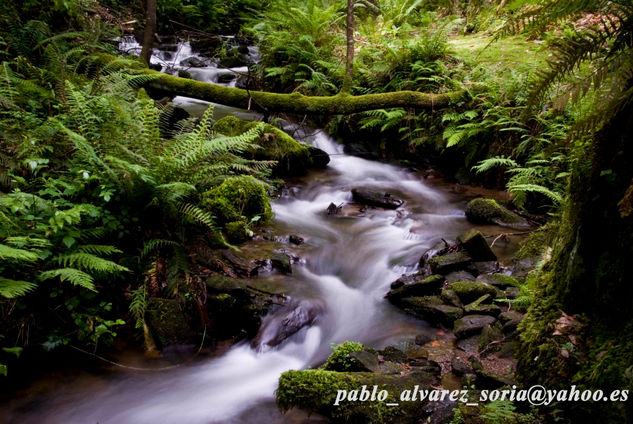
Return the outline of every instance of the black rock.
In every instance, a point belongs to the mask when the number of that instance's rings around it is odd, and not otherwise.
[[[354,188],[352,191],[353,199],[358,203],[390,209],[396,209],[404,204],[404,200],[397,198],[386,192],[382,192],[361,188]]]

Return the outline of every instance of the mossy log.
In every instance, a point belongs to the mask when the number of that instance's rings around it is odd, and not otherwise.
[[[465,97],[465,90],[439,94],[410,91],[402,91],[354,96],[346,93],[340,93],[334,96],[305,96],[299,93],[285,94],[254,91],[228,87],[169,75],[138,66],[135,70],[156,77],[143,83],[144,87],[167,94],[184,96],[243,109],[256,110],[268,113],[281,112],[300,114],[327,115],[350,114],[377,109],[403,107],[411,107],[421,109],[439,109],[447,107]],[[97,57],[97,64],[104,65],[116,59],[112,56],[102,54]]]

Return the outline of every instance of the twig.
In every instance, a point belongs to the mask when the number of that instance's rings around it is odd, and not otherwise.
[[[105,362],[115,366],[127,369],[138,371],[161,371],[176,368],[181,366],[181,364],[174,365],[165,367],[155,368],[135,367],[126,365],[112,361],[99,355],[86,351],[80,348],[73,345],[67,345],[74,349],[87,355],[92,356]]]

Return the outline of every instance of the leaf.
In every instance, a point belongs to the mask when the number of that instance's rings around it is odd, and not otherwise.
[[[6,298],[13,298],[17,297],[22,296],[35,289],[38,286],[34,283],[25,281],[15,280],[0,277],[0,295]]]
[[[61,268],[59,269],[45,271],[40,274],[40,279],[45,280],[59,277],[63,281],[67,281],[74,285],[82,287],[92,291],[96,291],[92,276],[84,272],[74,268]]]
[[[5,244],[0,244],[0,259],[4,260],[30,262],[35,262],[38,258],[38,254],[32,251],[27,250],[23,249],[19,249],[4,245]]]

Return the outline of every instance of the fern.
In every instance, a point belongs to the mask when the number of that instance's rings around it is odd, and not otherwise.
[[[482,161],[476,166],[471,168],[477,172],[475,173],[480,173],[485,172],[495,167],[505,166],[508,167],[516,167],[519,165],[515,161],[509,158],[499,156],[497,157],[489,158]]]
[[[106,273],[117,273],[130,271],[129,269],[113,262],[88,253],[77,252],[77,253],[64,254],[57,256],[56,261],[59,265],[66,267],[76,267],[80,269]]]
[[[92,291],[96,291],[93,281],[93,277],[90,275],[76,268],[61,268],[42,272],[39,276],[41,280],[46,280],[56,278],[58,278],[62,281],[66,281],[76,286],[82,287]]]
[[[31,282],[16,280],[8,279],[0,276],[0,296],[11,299],[17,297],[22,296],[35,289],[37,285]]]
[[[38,258],[38,254],[32,251],[23,249],[14,248],[0,243],[0,259],[7,261],[22,262],[35,262]]]

